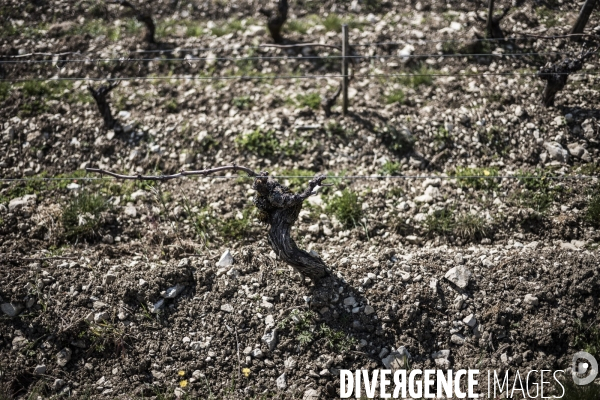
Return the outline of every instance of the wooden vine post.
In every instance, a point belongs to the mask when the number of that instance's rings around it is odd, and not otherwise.
[[[315,189],[319,186],[329,186],[322,183],[327,177],[323,175],[317,175],[309,181],[308,186],[303,192],[295,194],[286,186],[282,185],[274,179],[266,172],[257,173],[246,167],[232,165],[197,171],[182,171],[176,174],[155,176],[139,175],[123,175],[100,169],[92,168],[86,168],[87,172],[109,175],[118,179],[164,181],[190,176],[198,175],[205,176],[225,170],[242,171],[254,178],[253,188],[257,193],[253,201],[259,212],[259,221],[270,225],[268,239],[272,248],[281,259],[303,275],[316,281],[328,275],[329,271],[326,264],[318,257],[298,248],[291,236],[291,229],[297,220],[304,201],[312,195],[316,194]]]
[[[343,23],[342,28],[342,103],[342,113],[345,117],[348,112],[348,89],[349,85],[348,66],[349,47],[348,34],[348,25]]]

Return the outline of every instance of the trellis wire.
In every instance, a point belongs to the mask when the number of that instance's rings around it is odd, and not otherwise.
[[[520,36],[513,36],[505,38],[457,39],[424,40],[422,39],[401,39],[403,42],[385,42],[363,43],[352,44],[352,47],[387,46],[394,45],[418,44],[435,43],[443,43],[452,42],[456,43],[489,41],[505,42],[517,40],[557,39],[574,37],[575,36],[584,36],[600,40],[600,36],[589,34],[571,34],[565,35],[543,36],[535,35],[524,33],[518,33]],[[147,50],[136,50],[131,52],[132,54],[151,53],[197,52],[230,49],[230,46],[221,46],[219,47],[195,48],[183,48]],[[17,55],[10,55],[4,56],[10,58],[20,58],[29,57],[37,55],[50,56],[58,56],[74,54],[86,54],[79,52],[47,53],[35,52]],[[259,46],[245,46],[233,50],[246,49],[263,49],[266,47],[261,45]],[[293,47],[304,47],[312,43],[298,43]]]
[[[119,81],[142,80],[232,80],[236,79],[249,80],[266,80],[289,79],[314,79],[341,78],[345,75],[338,74],[336,75],[302,75],[298,76],[288,75],[276,75],[262,76],[244,75],[222,76],[211,76],[207,77],[199,76],[158,76],[154,77],[150,76],[123,77],[107,78],[73,77],[43,78],[0,79],[0,82],[16,82],[39,81]],[[488,76],[537,76],[538,72],[527,73],[509,72],[503,73],[466,73],[462,74],[458,73],[453,74],[449,73],[415,74],[358,74],[352,76],[355,78],[359,78],[412,77],[422,76],[441,77],[465,77]],[[551,75],[588,76],[598,76],[598,73],[583,72],[581,73],[560,73],[558,72]]]
[[[343,59],[344,55],[329,55],[327,56],[299,56],[295,57],[283,56],[243,57],[209,57],[187,58],[129,58],[125,57],[111,58],[93,58],[57,60],[20,60],[14,61],[0,60],[0,64],[34,64],[57,63],[83,63],[116,62],[120,63],[129,62],[189,62],[187,63],[202,61],[251,61],[274,60],[297,60],[301,61],[305,60],[324,59]],[[550,52],[507,53],[467,53],[437,54],[433,53],[425,54],[393,55],[351,55],[344,57],[348,59],[398,59],[421,58],[483,57],[487,56],[494,57],[518,57],[548,55],[567,55],[574,52],[563,51],[565,52],[554,51]],[[593,55],[599,52],[592,52]]]
[[[331,175],[326,178],[333,180],[351,180],[374,179],[413,179],[417,180],[430,179],[443,179],[447,180],[452,179],[460,180],[469,179],[540,179],[572,180],[595,179],[600,177],[593,175],[547,175],[543,176],[531,175],[465,175],[458,176],[446,175],[340,175]],[[109,177],[66,177],[62,178],[0,178],[0,182],[25,182],[36,181],[40,182],[47,181],[118,181],[123,179]],[[271,177],[279,179],[311,179],[315,176],[301,175],[280,175],[272,174]],[[210,178],[219,179],[237,179],[241,178],[254,179],[254,177],[243,175],[233,175],[227,176],[211,175]],[[209,178],[209,176],[188,176],[184,178]]]

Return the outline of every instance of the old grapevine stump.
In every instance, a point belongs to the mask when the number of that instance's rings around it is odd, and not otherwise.
[[[285,262],[292,266],[299,272],[315,281],[327,275],[328,271],[327,267],[321,259],[312,255],[305,251],[298,248],[291,236],[291,230],[298,217],[303,201],[313,194],[313,190],[327,177],[320,175],[315,176],[309,183],[307,188],[301,193],[295,194],[289,189],[268,176],[267,172],[261,172],[255,177],[253,188],[258,192],[253,202],[260,212],[259,220],[270,225],[268,236],[269,243],[277,255]]]

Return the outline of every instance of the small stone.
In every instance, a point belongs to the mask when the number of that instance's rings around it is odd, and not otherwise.
[[[285,390],[287,387],[286,376],[285,372],[279,376],[276,381],[276,385],[279,390]]]
[[[72,355],[72,351],[69,347],[62,349],[57,355],[57,364],[62,367],[66,365],[70,360]]]
[[[185,288],[185,285],[177,284],[176,285],[167,289],[162,295],[163,297],[168,299],[172,299],[179,295]]]
[[[577,143],[572,143],[567,145],[567,149],[568,149],[570,155],[577,158],[581,158],[584,155],[585,151],[586,151],[584,147]]]
[[[228,248],[222,255],[217,264],[218,267],[228,267],[234,264],[234,260]]]
[[[277,329],[274,329],[272,332],[264,334],[261,339],[264,344],[268,347],[269,351],[274,351],[276,347],[278,341],[277,336]]]
[[[408,360],[412,357],[408,351],[404,346],[400,346],[395,352],[393,352],[386,357],[382,359],[382,362],[385,367],[394,371],[402,369],[405,369],[408,364]]]
[[[35,204],[37,196],[34,194],[30,194],[32,195],[27,195],[10,200],[8,207],[9,211],[15,211],[23,207],[31,206]]]
[[[569,152],[562,147],[559,143],[555,142],[544,142],[543,145],[552,159],[556,160],[560,162],[565,162],[565,163],[569,161]]]
[[[295,358],[290,356],[284,361],[284,365],[285,369],[289,370],[293,370],[296,368],[297,364],[297,362]]]
[[[464,323],[471,328],[475,327],[475,326],[477,323],[477,321],[473,314],[470,314],[462,320],[463,322]]]
[[[220,310],[221,308],[221,312],[222,311],[230,313],[234,311],[234,309],[232,305],[228,304],[222,304]]]
[[[117,278],[117,276],[113,273],[108,272],[103,278],[103,284],[105,285],[109,285],[115,282]]]
[[[124,209],[124,213],[128,216],[134,218],[137,216],[137,212],[136,208],[133,204],[129,203],[128,203]]]
[[[462,289],[466,288],[468,286],[471,275],[471,271],[464,266],[460,265],[450,269],[445,275],[445,279],[446,279]]]
[[[303,395],[302,400],[319,400],[320,398],[319,392],[317,390],[313,389],[309,389],[305,391]]]
[[[465,343],[465,339],[463,335],[457,334],[453,334],[451,337],[451,343],[458,345],[462,345]]]
[[[366,305],[364,311],[365,315],[369,315],[374,313],[375,311],[373,307],[369,305]]]
[[[113,244],[114,243],[114,239],[112,235],[108,234],[105,234],[102,239],[103,243],[109,244]]]
[[[431,195],[427,194],[422,194],[424,195],[417,196],[414,198],[414,202],[418,204],[425,203],[429,204],[432,203],[433,203],[434,199]]]
[[[533,306],[537,306],[539,305],[539,301],[538,298],[530,294],[527,294],[524,299],[524,303]]]
[[[99,323],[105,321],[109,319],[110,315],[107,311],[102,311],[104,312],[99,312],[94,314],[94,321],[95,323]]]
[[[7,315],[10,317],[14,317],[18,315],[23,309],[22,305],[10,303],[4,303],[0,305],[0,309]]]
[[[507,364],[508,364],[509,359],[507,353],[502,353],[500,357],[500,358],[502,362],[502,363]]]
[[[308,228],[308,232],[312,234],[318,234],[320,230],[319,223],[315,223],[317,224],[310,225]]]
[[[406,240],[410,243],[415,244],[419,244],[421,241],[422,240],[418,237],[414,235],[408,235],[407,237],[406,235]]]
[[[568,112],[565,116],[565,121],[568,123],[572,123],[574,120],[573,114],[569,113]]]
[[[442,350],[432,353],[432,359],[445,359],[449,358],[451,351],[447,349],[443,350]]]
[[[36,366],[33,373],[36,375],[41,375],[45,374],[45,373],[47,369],[46,365],[42,364]]]
[[[252,350],[251,356],[254,358],[262,359],[264,356],[263,352],[259,349],[256,349]]]
[[[164,305],[164,299],[161,299],[152,305],[152,306],[150,310],[151,313],[157,313]]]
[[[356,301],[354,297],[348,297],[344,299],[344,305],[347,306],[354,306],[356,303]]]
[[[56,390],[60,390],[65,384],[65,382],[63,379],[57,378],[54,382],[52,386],[53,390],[58,391]]]
[[[514,113],[516,117],[520,118],[521,117],[524,115],[524,112],[521,106],[517,106],[515,109]]]
[[[132,201],[135,201],[140,198],[145,198],[149,195],[148,194],[146,191],[139,189],[131,194],[130,197]]]
[[[265,324],[267,328],[274,327],[275,325],[275,323],[273,315],[267,315],[267,317],[265,319]]]
[[[383,347],[379,354],[379,358],[383,359],[390,353],[388,349],[384,347],[384,349]]]

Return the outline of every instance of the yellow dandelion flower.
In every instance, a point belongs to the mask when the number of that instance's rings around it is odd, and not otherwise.
[[[178,375],[181,376],[185,376],[185,371],[181,370],[179,372],[178,370]]]
[[[248,368],[244,368],[243,367],[242,372],[246,378],[247,377],[250,375],[251,370]]]
[[[183,380],[179,382],[180,387],[183,388],[187,387],[188,383],[188,381],[187,380]]]
[[[483,171],[485,176],[489,176],[490,174],[491,173],[487,170],[485,170]]]

